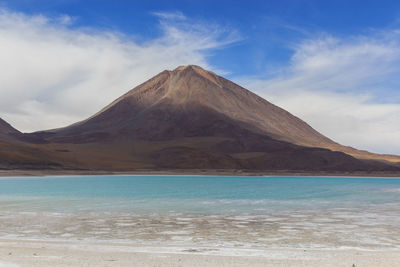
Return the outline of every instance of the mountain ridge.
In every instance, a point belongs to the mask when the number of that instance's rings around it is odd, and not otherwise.
[[[75,127],[86,123],[107,111],[117,104],[128,100],[139,108],[136,110],[130,110],[131,114],[143,110],[138,106],[142,105],[144,109],[148,109],[152,106],[158,105],[160,101],[169,101],[172,105],[193,104],[193,102],[210,107],[220,113],[225,114],[245,124],[250,124],[262,133],[279,140],[303,146],[314,147],[320,147],[349,154],[358,158],[383,160],[396,162],[400,162],[400,157],[392,155],[378,154],[355,149],[351,147],[341,145],[335,142],[318,132],[305,122],[283,109],[271,103],[248,90],[212,72],[207,71],[196,65],[189,65],[187,66],[180,66],[171,71],[166,70],[160,73],[149,80],[129,91],[89,118],[81,122],[53,131],[54,132],[64,131],[70,127]],[[193,82],[189,88],[184,88],[188,80],[199,78],[195,76],[203,77],[203,82]],[[206,83],[209,82],[222,90],[208,90],[213,87]],[[150,90],[157,90],[150,98],[148,95]],[[243,100],[250,99],[248,104]],[[224,99],[225,103],[221,103],[220,99]],[[185,83],[179,81],[183,78]]]
[[[0,119],[0,141],[17,141],[17,136],[21,134],[18,130],[13,127],[7,122],[1,118]]]
[[[347,172],[368,171],[400,171],[400,168],[386,161],[389,157],[393,162],[400,161],[400,157],[374,154],[342,146],[319,133],[302,120],[244,88],[199,66],[190,65],[179,67],[171,71],[166,70],[129,91],[87,119],[62,128],[37,132],[29,134],[16,134],[21,142],[47,159],[44,165],[56,168],[111,170],[160,169],[220,169],[245,170],[336,171]],[[358,153],[359,159],[352,156]]]
[[[13,127],[7,122],[1,118],[0,119],[0,134],[6,134],[19,133],[19,131]]]
[[[299,143],[299,136],[310,134],[323,141],[335,143],[317,132],[304,122],[282,109],[265,100],[248,90],[197,66],[190,65],[188,66],[181,66],[172,71],[164,71],[157,75],[153,78],[131,90],[104,108],[99,112],[85,120],[64,128],[56,129],[55,132],[63,131],[69,127],[73,127],[84,124],[112,108],[118,103],[124,105],[128,100],[131,106],[136,106],[139,110],[141,104],[146,109],[158,105],[160,101],[169,102],[165,104],[183,107],[194,104],[207,106],[220,113],[226,114],[235,119],[247,123],[254,123],[265,132],[275,137],[281,137],[282,140],[289,141],[303,146],[306,142]],[[306,129],[297,128],[295,131],[297,135],[290,138],[282,138],[285,134],[290,136],[290,130],[287,129],[288,122],[282,122],[282,116],[290,117],[289,119],[296,122],[290,124],[298,124]],[[256,109],[253,105],[265,105],[273,112],[266,119],[261,117],[269,114],[257,114]],[[198,79],[185,89],[186,80],[197,79],[196,75],[200,75],[203,80]],[[222,90],[216,90],[206,82],[210,82]],[[245,98],[251,98],[251,102],[242,104]],[[155,90],[152,96],[146,97],[150,90]],[[267,125],[264,121],[275,122]],[[299,135],[299,130],[307,131]],[[135,113],[138,110],[132,109],[131,112]],[[319,142],[313,141],[314,145]]]

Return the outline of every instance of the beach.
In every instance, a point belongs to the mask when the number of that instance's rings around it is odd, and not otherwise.
[[[375,251],[346,249],[328,250],[282,249],[269,249],[247,250],[231,248],[211,248],[201,247],[197,248],[189,247],[171,247],[127,245],[115,243],[62,242],[9,240],[0,240],[0,266],[105,266],[208,266],[212,267],[223,266],[303,266],[315,267],[320,266],[350,267],[354,266],[375,267],[384,266],[391,267],[400,265],[400,252],[387,250]]]

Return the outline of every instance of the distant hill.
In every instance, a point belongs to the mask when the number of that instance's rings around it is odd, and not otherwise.
[[[6,122],[0,118],[0,169],[38,169],[59,168],[63,168],[63,160],[62,158],[59,164],[52,159],[56,157],[52,152],[48,153],[44,147],[39,147],[36,145],[26,141],[31,139],[29,136],[21,133]]]
[[[0,140],[5,139],[12,139],[16,138],[12,135],[19,134],[19,131],[14,128],[9,124],[7,122],[0,118]]]
[[[27,134],[16,134],[21,142],[51,156],[53,162],[64,168],[72,168],[112,170],[157,169],[207,169],[315,171],[339,171],[343,172],[366,171],[395,171],[400,170],[394,163],[400,162],[400,157],[389,155],[379,155],[342,146],[319,133],[302,120],[236,84],[198,66],[189,65],[179,67],[172,71],[165,71],[130,91],[88,119],[63,128]]]

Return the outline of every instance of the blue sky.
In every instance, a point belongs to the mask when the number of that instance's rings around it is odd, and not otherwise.
[[[214,52],[210,52],[209,61],[216,67],[228,70],[233,73],[242,75],[263,73],[267,69],[275,65],[287,64],[292,54],[291,45],[297,41],[314,35],[318,35],[325,32],[336,36],[343,37],[362,34],[369,34],[372,30],[397,28],[400,24],[400,1],[345,0],[325,1],[290,0],[270,1],[266,0],[238,1],[212,1],[208,0],[196,1],[191,0],[181,1],[132,1],[88,0],[84,1],[72,0],[14,0],[0,2],[5,7],[30,14],[42,14],[53,17],[65,14],[76,18],[73,27],[90,27],[122,32],[139,41],[156,38],[162,34],[157,17],[152,14],[156,12],[179,12],[193,20],[217,24],[238,31],[242,37],[241,41]]]
[[[89,116],[123,93],[163,70],[186,64],[198,64],[231,79],[300,117],[327,136],[344,144],[383,153],[400,153],[400,44],[400,1],[318,1],[294,0],[288,1],[136,1],[20,0],[0,1],[0,57],[4,63],[0,70],[4,75],[0,79],[0,90],[4,96],[0,102],[0,115],[19,129],[29,131],[63,126]]]

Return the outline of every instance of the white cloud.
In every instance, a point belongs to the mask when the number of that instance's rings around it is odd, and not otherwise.
[[[294,51],[289,67],[283,68],[275,78],[251,78],[241,77],[240,82],[272,102],[284,108],[308,122],[311,126],[339,143],[376,152],[400,154],[400,103],[399,99],[400,71],[400,35],[394,31],[374,35],[369,37],[357,37],[349,39],[341,39],[325,36],[311,40],[307,40],[293,47]]]
[[[165,69],[172,69],[179,65],[196,64],[213,69],[207,62],[208,50],[222,47],[240,39],[238,32],[205,22],[194,22],[179,12],[159,12],[153,13],[160,21],[162,35],[155,39],[139,43],[120,33],[100,31],[93,29],[72,27],[75,19],[66,15],[53,18],[41,15],[31,16],[0,9],[0,116],[22,131],[30,131],[61,127],[88,117],[130,89]],[[294,53],[289,66],[271,75],[259,78],[242,77],[238,82],[305,120],[322,133],[343,144],[373,151],[400,154],[400,48],[400,30],[375,34],[371,37],[358,36],[349,40],[324,36],[299,43],[293,47]]]
[[[206,59],[208,50],[218,48],[237,40],[238,36],[234,31],[222,29],[216,24],[210,30],[204,25],[186,20],[177,22],[178,14],[169,17],[164,13],[158,13],[163,34],[158,38],[142,43],[137,42],[118,32],[103,32],[92,29],[77,29],[70,26],[74,19],[67,16],[51,18],[42,15],[32,16],[0,9],[0,116],[22,131],[33,131],[65,126],[88,117],[130,89],[165,69],[173,69],[179,65],[196,64],[211,68]]]
[[[60,24],[67,25],[73,24],[73,22],[77,19],[74,17],[72,17],[68,15],[62,15],[58,17],[57,20]]]
[[[183,13],[179,11],[171,12],[165,12],[159,11],[161,12],[152,12],[152,14],[162,19],[175,20],[185,20],[186,18],[186,17]]]

